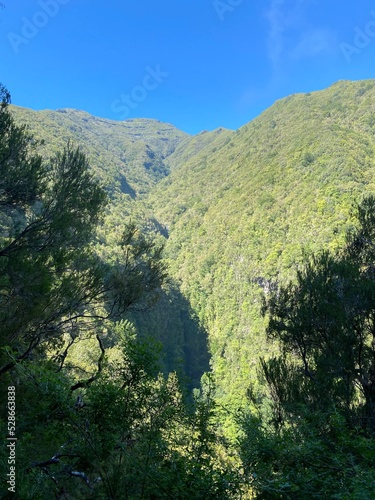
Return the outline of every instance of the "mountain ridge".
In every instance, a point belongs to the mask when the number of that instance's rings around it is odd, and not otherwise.
[[[351,221],[352,206],[365,194],[375,192],[375,79],[357,82],[340,82],[322,91],[291,96],[277,102],[254,120],[242,127],[215,148],[214,142],[203,149],[154,187],[148,197],[156,218],[170,230],[165,250],[172,274],[180,284],[182,290],[208,331],[213,370],[220,381],[218,390],[226,397],[239,397],[254,377],[259,357],[271,352],[264,335],[264,322],[260,314],[260,285],[293,278],[298,263],[306,252],[338,248],[343,242],[344,234]]]
[[[247,385],[254,380],[259,357],[270,355],[272,351],[264,336],[265,325],[260,313],[261,293],[278,281],[293,278],[298,264],[303,258],[303,253],[339,247],[350,224],[353,204],[365,194],[375,192],[375,80],[338,81],[324,90],[296,94],[280,99],[256,118],[235,131],[220,128],[192,136],[157,122],[137,119],[126,125],[152,125],[140,141],[139,129],[108,154],[96,140],[99,132],[95,129],[85,144],[94,168],[109,185],[116,180],[112,228],[126,216],[138,220],[143,228],[153,227],[152,232],[164,241],[171,278],[183,296],[184,311],[191,307],[201,326],[207,331],[212,368],[219,380],[218,391],[224,401],[244,400]],[[160,338],[167,314],[172,314],[166,304],[173,299],[173,293],[163,299],[164,312],[157,308],[148,320]],[[187,336],[179,330],[180,344],[173,346],[174,352],[182,352]],[[117,128],[106,121],[104,137],[116,140],[111,134]],[[194,342],[194,330],[189,326],[189,342]],[[54,127],[64,114],[60,112],[50,126]],[[169,321],[168,335],[173,336],[173,321]],[[62,132],[63,141],[75,134]],[[100,162],[104,162],[104,175],[100,173]],[[35,120],[36,115],[29,112],[29,121]],[[119,160],[116,154],[125,155],[126,161]],[[150,145],[144,137],[154,136]],[[47,124],[41,132],[51,132]],[[180,313],[175,309],[176,324]],[[75,138],[86,138],[78,133]]]
[[[79,110],[35,111],[19,107],[11,106],[11,111],[17,120],[28,125],[31,132],[37,140],[45,141],[49,147],[39,147],[45,158],[62,149],[68,141],[80,146],[87,155],[94,172],[106,187],[113,185],[110,190],[119,192],[130,193],[133,198],[143,194],[149,190],[152,185],[169,172],[165,160],[188,134],[179,130],[172,125],[166,124],[156,120],[142,119],[137,119],[121,122],[99,118]]]

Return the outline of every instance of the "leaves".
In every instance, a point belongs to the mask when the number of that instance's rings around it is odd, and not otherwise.
[[[259,493],[258,498],[345,498],[370,497],[374,494],[373,479],[375,471],[371,461],[375,456],[374,439],[375,425],[375,397],[373,379],[375,354],[374,349],[374,304],[375,280],[372,272],[373,260],[372,236],[375,225],[374,199],[370,196],[357,208],[359,227],[348,234],[346,246],[334,254],[322,252],[307,259],[298,272],[296,281],[280,287],[266,298],[264,312],[269,318],[268,337],[280,343],[281,355],[262,361],[261,365],[271,401],[271,417],[267,421],[265,410],[257,403],[263,417],[259,419],[246,415],[241,423],[245,434],[241,447],[244,461],[250,474],[255,470],[254,487]],[[365,455],[360,451],[363,445],[368,449]],[[365,476],[370,482],[362,481]]]

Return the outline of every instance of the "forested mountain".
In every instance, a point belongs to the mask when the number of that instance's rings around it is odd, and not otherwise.
[[[195,136],[185,138],[176,148],[171,155],[167,158],[167,162],[171,169],[172,170],[184,165],[191,158],[198,154],[202,150],[208,146],[220,136],[221,140],[224,140],[234,132],[227,129],[220,128],[211,132],[203,131]]]
[[[291,96],[277,102],[256,119],[235,132],[218,135],[214,141],[199,151],[153,189],[148,199],[159,222],[166,225],[169,231],[166,253],[172,275],[179,281],[182,290],[208,331],[213,368],[222,392],[236,397],[244,394],[261,355],[266,355],[270,348],[264,337],[264,324],[260,314],[260,291],[268,292],[273,284],[293,277],[303,253],[322,248],[335,250],[342,242],[345,230],[350,221],[353,203],[360,201],[365,194],[374,192],[375,160],[375,81],[351,82],[342,81],[323,91]]]
[[[191,326],[185,332],[176,324],[181,323],[180,314],[167,308],[179,295],[184,304],[182,316],[186,317],[190,307],[208,333],[209,347],[219,386],[225,395],[244,397],[249,378],[254,377],[259,357],[270,350],[264,336],[264,324],[260,314],[260,292],[269,289],[273,283],[293,276],[304,252],[321,248],[335,249],[343,240],[353,204],[367,192],[374,192],[375,89],[373,81],[354,82],[342,81],[323,91],[290,96],[277,102],[260,116],[237,131],[218,129],[191,137],[172,126],[153,120],[136,119],[117,122],[94,117],[78,110],[33,111],[12,106],[12,112],[18,121],[28,124],[35,137],[44,141],[41,151],[57,151],[69,140],[83,148],[96,175],[114,199],[107,225],[112,231],[124,216],[136,221],[143,230],[162,235],[166,245],[165,253],[171,278],[178,282],[171,297],[166,297],[163,306],[156,306],[155,319],[149,310],[138,318],[139,324],[156,332],[159,339],[173,338],[174,359],[181,358],[192,347],[186,337]],[[203,349],[200,340],[195,348]]]
[[[24,385],[19,391],[28,408],[22,429],[28,441],[22,450],[24,480],[36,488],[27,498],[45,498],[57,462],[56,498],[73,498],[71,480],[77,470],[82,470],[79,498],[296,498],[366,499],[375,496],[375,391],[374,332],[375,150],[375,80],[355,82],[341,81],[324,90],[281,99],[257,118],[236,131],[221,128],[193,136],[155,120],[110,121],[77,110],[33,111],[4,104],[1,108],[4,134],[0,158],[4,174],[0,192],[1,207],[0,262],[3,266],[1,315],[4,333],[0,358],[9,386],[14,372]],[[38,394],[47,398],[44,438],[51,441],[41,455],[34,451],[38,426],[27,432],[35,417],[26,392],[36,385]],[[115,430],[107,445],[101,440],[103,411]],[[19,142],[17,126],[26,125],[35,138]],[[17,307],[26,308],[15,335],[13,315]],[[6,137],[14,138],[14,150],[27,149],[13,160]],[[44,408],[35,395],[35,414],[43,415]],[[60,422],[65,422],[63,440],[55,437]],[[60,217],[53,200],[54,192],[63,209]],[[79,199],[80,188],[87,190],[87,199]],[[7,309],[10,296],[15,298],[15,307]],[[43,299],[32,280],[45,290]],[[48,157],[64,150],[51,164]],[[39,484],[44,493],[33,497]],[[82,187],[73,182],[76,171]],[[65,225],[59,234],[59,216]],[[53,234],[44,241],[43,231]],[[18,275],[26,285],[17,285]]]
[[[70,141],[72,145],[78,146],[86,155],[93,173],[110,196],[111,202],[107,208],[105,221],[99,233],[99,249],[107,259],[117,237],[118,228],[122,226],[125,220],[136,224],[145,233],[157,234],[165,233],[165,228],[159,224],[147,207],[143,203],[133,204],[135,200],[148,192],[157,182],[170,173],[169,159],[177,147],[177,154],[188,155],[190,150],[200,149],[200,142],[207,143],[215,133],[202,134],[202,140],[194,138],[170,125],[155,120],[141,119],[127,120],[121,123],[92,116],[84,112],[70,109],[35,111],[10,105],[11,112],[18,123],[26,124],[35,139],[40,142],[36,148],[45,158],[59,151]],[[162,341],[164,348],[162,362],[166,372],[178,368],[188,375],[193,385],[197,386],[203,373],[208,367],[208,358],[206,333],[199,324],[188,303],[172,280],[159,291],[159,302],[150,310],[144,310],[140,313],[135,310],[129,313],[143,335],[151,334],[158,340]],[[194,142],[191,148],[190,141]]]
[[[62,109],[55,111],[46,110],[37,112],[19,107],[12,106],[11,110],[17,121],[27,124],[36,139],[45,140],[45,148],[40,148],[43,153],[49,153],[58,151],[70,140],[75,144],[79,145],[86,154],[92,168],[108,189],[119,190],[135,199],[136,195],[147,193],[155,183],[163,177],[169,174],[169,168],[165,160],[188,135],[171,125],[148,119],[136,119],[117,122],[92,116],[85,112],[71,109]]]
[[[0,488],[1,498],[43,499],[114,498],[207,498],[226,497],[238,487],[237,473],[219,457],[219,445],[210,377],[193,395],[188,389],[182,369],[167,373],[160,363],[160,345],[150,336],[141,338],[129,320],[130,313],[150,307],[166,284],[166,267],[161,258],[161,248],[148,232],[143,233],[135,224],[108,206],[109,199],[114,206],[119,198],[101,186],[84,153],[68,141],[60,151],[49,157],[23,124],[17,124],[9,110],[10,95],[6,88],[0,86],[0,375],[2,383],[0,429],[8,444],[0,449],[1,469],[4,473]]]

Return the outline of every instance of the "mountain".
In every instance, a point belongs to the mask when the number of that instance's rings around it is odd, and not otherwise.
[[[211,132],[204,131],[192,137],[186,137],[176,148],[173,152],[166,160],[170,167],[171,171],[186,163],[191,158],[198,154],[203,149],[209,145],[220,136],[221,140],[226,140],[234,132],[223,128],[219,128]]]
[[[18,483],[22,498],[55,496],[117,498],[125,493],[132,498],[325,498],[375,498],[374,389],[375,80],[357,82],[341,81],[323,91],[294,95],[278,101],[257,118],[235,132],[221,128],[191,137],[170,125],[151,120],[112,122],[73,110],[35,112],[15,107],[11,110],[19,123],[27,123],[38,140],[32,144],[12,122],[5,105],[1,110],[2,128],[2,260],[3,374],[9,393],[3,395],[4,433],[17,431]],[[85,158],[71,150],[50,170],[34,160],[24,161],[28,146],[36,145],[47,165],[50,156],[69,141],[79,144],[88,156],[93,174],[107,190],[110,202],[106,209],[101,204],[106,198],[88,173]],[[0,461],[14,464],[14,443],[0,457]],[[16,392],[18,416],[14,425]],[[8,476],[15,482],[14,466]],[[165,246],[162,263],[160,244]]]
[[[375,80],[356,82],[342,81],[323,91],[294,95],[278,101],[260,116],[235,132],[222,134],[187,158],[151,191],[148,200],[158,221],[168,228],[169,237],[166,244],[166,252],[171,274],[179,283],[182,291],[208,332],[213,371],[217,378],[219,392],[226,401],[242,399],[251,380],[255,379],[260,356],[267,356],[271,350],[264,337],[264,321],[260,313],[262,292],[266,292],[277,283],[293,277],[304,252],[325,248],[334,249],[342,243],[345,230],[350,223],[352,206],[366,193],[374,193],[375,163]]]
[[[268,356],[275,349],[266,343],[264,321],[260,313],[262,296],[278,283],[294,277],[297,265],[303,259],[303,253],[323,248],[335,249],[342,244],[345,231],[350,224],[352,207],[364,194],[375,192],[375,80],[354,82],[340,81],[324,91],[293,95],[278,101],[257,118],[235,132],[221,128],[192,137],[170,125],[153,120],[129,120],[118,122],[94,117],[82,111],[66,110],[37,112],[15,107],[11,108],[18,121],[28,124],[37,137],[45,140],[44,153],[60,149],[68,139],[80,144],[87,153],[94,171],[112,194],[112,203],[108,220],[107,242],[122,220],[136,220],[142,230],[153,233],[164,245],[171,281],[158,305],[133,317],[142,332],[152,333],[166,345],[166,371],[181,361],[187,371],[191,366],[195,382],[207,367],[208,357],[205,335],[207,335],[212,367],[217,379],[218,393],[227,402],[242,401],[249,383],[255,379],[260,356]]]
[[[79,144],[88,157],[93,170],[107,188],[112,191],[127,194],[133,199],[149,191],[153,185],[163,177],[169,174],[169,168],[165,160],[176,148],[183,141],[187,139],[189,135],[171,125],[148,119],[131,119],[120,122],[95,117],[85,112],[71,109],[35,111],[23,108],[12,106],[11,110],[17,121],[27,124],[36,139],[45,141],[45,147],[40,150],[47,157],[52,153],[60,150],[70,140],[75,144]]]
[[[195,144],[199,141],[171,125],[148,119],[130,119],[122,122],[118,122],[95,117],[85,112],[71,109],[37,111],[11,106],[11,111],[17,122],[25,124],[36,139],[41,142],[36,147],[46,160],[61,149],[70,141],[81,148],[86,153],[94,174],[100,181],[109,193],[111,202],[107,210],[105,221],[98,234],[98,250],[104,259],[110,260],[122,227],[127,223],[135,222],[143,232],[163,239],[160,235],[166,229],[155,220],[146,205],[136,202],[151,190],[153,186],[170,172],[169,158],[179,145],[185,145],[177,150],[179,154],[189,154],[189,143],[191,138]],[[178,369],[183,375],[188,377],[191,386],[197,387],[203,372],[209,370],[206,332],[199,324],[186,299],[182,296],[172,278],[159,293],[160,302],[147,310],[133,311],[127,316],[137,325],[139,336],[152,336],[164,346],[160,362],[165,373]],[[204,143],[209,142],[212,134],[206,133]]]

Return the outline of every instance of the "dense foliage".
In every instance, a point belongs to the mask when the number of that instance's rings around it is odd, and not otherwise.
[[[93,178],[103,185],[110,201],[102,214],[103,222],[97,230],[96,251],[105,262],[115,263],[121,250],[120,228],[125,225],[134,229],[134,239],[138,241],[144,237],[150,241],[155,241],[158,247],[162,246],[167,230],[152,215],[150,208],[142,203],[135,202],[173,169],[171,154],[179,145],[189,141],[190,136],[170,125],[153,120],[140,119],[117,122],[94,117],[85,112],[69,109],[38,112],[10,105],[8,109],[16,122],[26,126],[36,141],[35,150],[45,158],[64,149],[68,143],[80,145],[81,151],[85,153]],[[177,369],[189,377],[191,386],[198,387],[201,376],[208,367],[206,332],[199,323],[189,304],[181,294],[173,279],[169,279],[158,292],[162,299],[146,311],[139,304],[131,310],[133,321],[137,322],[139,334],[144,337],[151,334],[161,342],[163,347],[160,360],[164,373]],[[210,140],[211,134],[202,134],[202,139],[195,139],[197,146]],[[183,149],[185,156],[192,148],[187,144]]]
[[[325,91],[284,98],[237,132],[221,129],[192,136],[154,120],[128,120],[116,123],[73,110],[35,112],[8,106],[9,94],[2,88],[0,152],[0,256],[1,378],[16,387],[20,410],[17,451],[22,498],[280,498],[368,499],[374,497],[374,406],[374,293],[375,203],[374,199],[375,111],[375,81],[339,82]],[[82,144],[78,151],[72,140]]]
[[[177,146],[189,136],[171,125],[162,123],[156,120],[138,119],[127,120],[123,122],[115,122],[110,120],[94,117],[85,112],[71,109],[62,109],[55,111],[46,110],[38,112],[23,108],[11,106],[10,111],[16,120],[27,125],[35,138],[44,142],[39,149],[42,154],[48,156],[51,152],[56,153],[62,150],[69,140],[79,144],[87,157],[93,172],[106,186],[111,195],[122,193],[133,199],[143,193],[148,192],[155,183],[169,173],[169,168],[165,159],[174,151]]]
[[[157,363],[157,349],[155,343],[138,339],[129,322],[121,318],[134,306],[145,308],[165,279],[165,267],[160,258],[160,248],[132,224],[117,228],[117,242],[106,252],[99,248],[106,243],[98,230],[107,197],[92,175],[85,155],[68,143],[62,152],[48,160],[35,153],[35,142],[24,126],[18,126],[8,111],[9,93],[1,87],[0,130],[1,214],[0,266],[1,370],[2,387],[11,387],[16,396],[16,491],[19,499],[71,498],[229,498],[238,485],[236,475],[219,453],[222,444],[216,431],[214,401],[209,377],[205,389],[188,398],[176,374],[162,375]],[[7,436],[8,407],[6,391],[1,393],[2,436]],[[0,456],[3,471],[9,470],[9,447],[2,447]],[[9,496],[14,492],[3,480],[2,493]]]
[[[368,197],[360,206],[358,212],[359,228],[348,235],[347,242],[343,249],[333,254],[324,252],[309,258],[298,273],[297,280],[272,292],[265,302],[264,312],[269,316],[268,337],[281,343],[281,355],[262,362],[262,370],[269,392],[271,407],[266,410],[260,403],[262,397],[253,393],[252,398],[260,412],[260,416],[249,415],[242,421],[246,437],[242,443],[242,457],[260,498],[373,498],[375,494],[375,291],[375,197]]]
[[[180,164],[175,162],[171,174],[155,186],[147,198],[158,220],[169,229],[169,237],[166,243],[166,255],[172,276],[176,279],[208,333],[213,368],[218,380],[218,389],[227,405],[244,401],[249,379],[254,380],[259,357],[273,354],[274,348],[266,339],[264,321],[260,314],[261,294],[269,291],[276,282],[284,283],[295,276],[297,264],[303,261],[303,253],[321,249],[334,250],[344,243],[346,229],[352,222],[352,207],[365,193],[374,193],[375,139],[374,131],[375,97],[375,82],[370,80],[358,82],[339,82],[326,90],[309,94],[298,94],[278,101],[257,118],[235,132],[218,134],[212,142]]]

